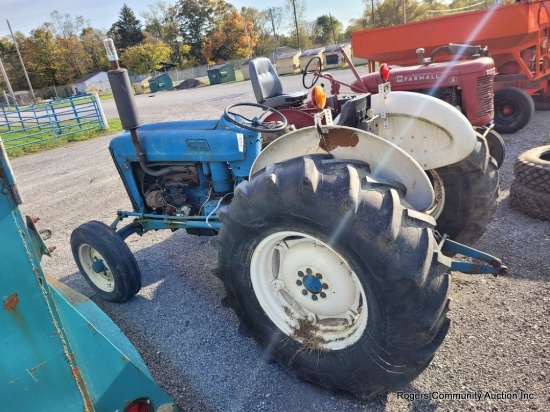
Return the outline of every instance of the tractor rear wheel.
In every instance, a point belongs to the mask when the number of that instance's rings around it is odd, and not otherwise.
[[[222,226],[218,236],[212,243],[218,251],[218,268],[215,274],[223,281],[227,295],[225,301],[239,316],[242,329],[258,341],[268,356],[276,361],[292,375],[333,390],[346,390],[365,400],[385,391],[400,388],[408,384],[426,368],[446,335],[450,322],[447,316],[450,280],[447,271],[448,259],[439,252],[432,230],[434,219],[404,206],[398,190],[369,176],[369,166],[362,162],[333,159],[329,156],[317,155],[294,159],[269,166],[238,186],[232,203],[219,211]]]
[[[495,160],[499,169],[502,165],[504,161],[505,157],[505,144],[503,138],[493,129],[489,130],[485,127],[476,126],[478,127],[474,127],[475,131],[484,137],[487,142],[489,153]]]
[[[110,227],[100,221],[90,221],[79,226],[72,232],[70,242],[73,256],[81,273],[98,295],[104,300],[121,303],[125,302],[135,295],[141,288],[141,275],[135,257],[123,239]]]
[[[495,91],[494,96],[494,118],[495,130],[500,133],[515,133],[527,125],[534,113],[535,109],[534,102],[530,95],[522,89],[513,87],[509,87]]]
[[[441,234],[446,233],[451,239],[464,244],[473,244],[484,233],[496,210],[497,205],[496,200],[499,193],[499,176],[497,162],[490,156],[487,141],[478,136],[474,150],[467,158],[455,164],[437,169],[426,171],[432,181],[436,197],[435,206],[427,212],[437,220],[436,228]]]

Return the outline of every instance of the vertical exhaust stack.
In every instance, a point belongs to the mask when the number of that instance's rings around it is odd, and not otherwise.
[[[124,129],[130,131],[133,143],[136,150],[136,154],[141,165],[146,166],[147,162],[146,157],[136,130],[140,125],[139,117],[132,91],[132,87],[130,81],[127,70],[120,67],[116,50],[112,38],[106,38],[104,44],[108,58],[111,63],[111,70],[108,71],[108,77],[119,116]]]
[[[123,128],[130,131],[139,127],[140,123],[132,91],[132,87],[130,81],[127,70],[119,66],[118,57],[112,38],[106,38],[104,43],[108,58],[111,64],[111,70],[108,71],[108,76],[117,109]]]

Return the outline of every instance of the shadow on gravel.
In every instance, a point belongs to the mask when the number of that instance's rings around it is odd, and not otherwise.
[[[143,275],[143,287],[139,294],[123,305],[100,300],[78,272],[63,279],[64,283],[89,297],[109,315],[137,348],[158,384],[186,411],[281,411],[323,410],[328,411],[348,410],[355,411],[367,410],[386,411],[387,394],[368,402],[362,402],[346,392],[331,392],[291,377],[278,364],[266,361],[255,341],[238,333],[238,320],[233,311],[221,305],[221,300],[225,295],[221,282],[211,273],[216,264],[216,253],[207,243],[208,239],[188,235],[181,231],[150,247],[140,250],[135,255]]]

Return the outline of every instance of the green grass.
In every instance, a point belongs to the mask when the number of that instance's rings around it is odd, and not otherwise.
[[[5,143],[7,152],[10,158],[18,157],[33,153],[37,153],[63,146],[69,143],[93,139],[94,138],[115,133],[122,130],[122,126],[119,119],[108,119],[109,130],[105,130],[97,129],[89,130],[64,136],[62,135],[57,138],[54,138],[26,146],[9,149],[9,143]],[[24,143],[25,139],[14,142],[14,144]],[[41,138],[53,137],[53,134],[41,136]],[[17,134],[13,135],[9,135],[9,138],[17,137]],[[24,136],[24,132],[21,132],[20,136]],[[30,139],[37,139],[35,137]]]

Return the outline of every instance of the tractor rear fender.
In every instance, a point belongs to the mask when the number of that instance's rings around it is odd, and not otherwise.
[[[434,203],[434,192],[431,184],[426,174],[415,160],[400,148],[373,134],[362,130],[344,126],[332,125],[323,127],[321,136],[315,126],[300,129],[285,135],[274,141],[262,151],[254,163],[250,172],[250,176],[271,164],[302,156],[317,154],[331,154],[334,158],[364,161],[369,164],[372,178],[399,182],[406,187],[405,200],[419,212],[428,209]]]
[[[466,158],[474,149],[476,142],[475,131],[465,116],[450,104],[431,96],[417,93],[395,91],[385,95],[381,94],[372,96],[371,105],[375,115],[385,112],[387,120],[380,118],[375,121],[373,132],[384,139],[400,147],[419,163],[424,170],[430,170],[456,163]]]

